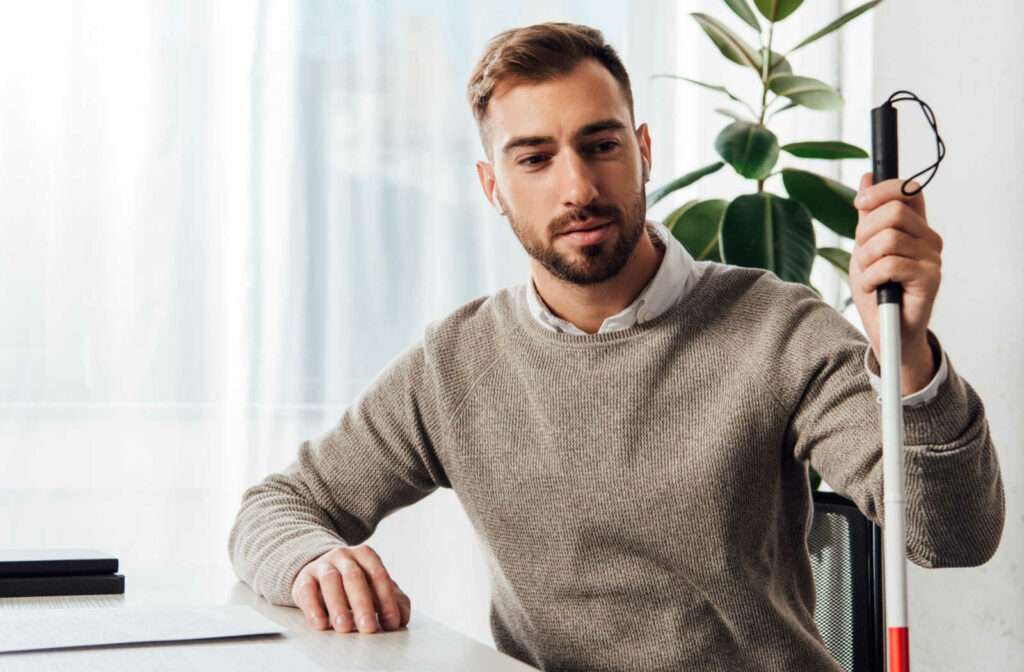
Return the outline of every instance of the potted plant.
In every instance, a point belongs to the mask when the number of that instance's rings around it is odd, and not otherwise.
[[[787,56],[833,31],[882,2],[872,0],[844,14],[782,54],[776,51],[773,42],[775,24],[791,15],[804,0],[753,0],[766,26],[745,0],[724,0],[725,4],[757,34],[759,45],[756,49],[714,17],[699,12],[692,15],[723,56],[759,78],[762,95],[759,105],[751,105],[722,86],[670,74],[653,75],[681,80],[722,93],[744,109],[715,108],[731,120],[715,138],[715,148],[722,160],[687,173],[648,193],[647,207],[729,165],[740,175],[756,182],[756,191],[732,199],[690,200],[666,215],[664,223],[696,259],[769,269],[784,280],[810,285],[810,271],[816,255],[826,260],[848,281],[849,252],[834,247],[817,248],[812,221],[816,220],[841,236],[853,239],[858,215],[851,202],[857,191],[825,176],[797,168],[775,168],[782,152],[801,158],[831,160],[869,157],[865,150],[838,140],[811,140],[781,144],[766,123],[775,115],[798,106],[814,110],[837,111],[845,104],[839,91],[825,82],[794,74]],[[788,197],[778,196],[764,189],[766,179],[780,174]]]
[[[804,0],[753,0],[761,19],[746,0],[724,0],[725,4],[758,36],[756,48],[715,18],[699,12],[691,14],[723,56],[759,78],[761,94],[760,105],[751,105],[723,86],[672,74],[653,75],[677,79],[718,92],[740,105],[743,109],[715,108],[732,120],[718,133],[714,145],[722,160],[685,174],[647,194],[648,207],[728,165],[745,178],[756,182],[756,190],[731,199],[690,200],[669,213],[663,222],[696,260],[709,260],[770,270],[782,279],[811,286],[810,273],[816,256],[826,259],[848,285],[850,253],[837,247],[817,247],[813,223],[814,219],[846,239],[854,239],[858,216],[852,202],[857,191],[828,177],[810,171],[789,167],[775,168],[782,153],[805,159],[836,160],[869,158],[865,150],[837,139],[799,141],[782,145],[766,124],[774,115],[796,107],[835,112],[845,103],[837,88],[816,79],[794,74],[787,56],[830,33],[882,2],[873,0],[843,14],[783,53],[773,42],[775,24],[790,16]],[[765,191],[765,180],[780,174],[787,197]],[[821,478],[811,470],[812,487],[817,489]]]

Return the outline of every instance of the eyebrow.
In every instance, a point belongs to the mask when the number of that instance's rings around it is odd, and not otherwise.
[[[616,119],[605,119],[585,125],[573,134],[573,140],[577,141],[585,137],[608,130],[625,130],[626,126],[620,121]],[[518,136],[510,139],[502,148],[502,154],[506,154],[513,149],[526,146],[531,147],[556,142],[554,136]]]

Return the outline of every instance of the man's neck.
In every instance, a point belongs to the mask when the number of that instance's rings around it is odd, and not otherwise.
[[[625,266],[617,275],[602,283],[587,285],[576,285],[557,278],[535,260],[531,259],[532,276],[538,293],[551,312],[556,316],[571,323],[586,333],[597,333],[605,319],[620,312],[630,305],[649,283],[657,271],[665,252],[655,247],[646,228]]]

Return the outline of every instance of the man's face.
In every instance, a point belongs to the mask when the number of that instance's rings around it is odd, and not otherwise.
[[[644,230],[646,196],[641,173],[641,145],[650,156],[646,125],[634,132],[624,93],[615,78],[597,60],[585,59],[567,76],[537,84],[515,84],[499,89],[489,103],[488,117],[495,183],[494,195],[508,216],[511,227],[529,255],[556,277],[579,286],[599,283],[614,277],[626,265]]]

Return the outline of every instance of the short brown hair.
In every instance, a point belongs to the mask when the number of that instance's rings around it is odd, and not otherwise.
[[[601,31],[584,25],[548,22],[504,31],[491,39],[468,82],[467,97],[473,112],[485,151],[490,159],[490,150],[485,124],[488,105],[498,85],[507,81],[518,83],[540,83],[569,73],[585,58],[596,58],[620,84],[629,109],[631,122],[635,123],[632,92],[629,77],[614,48],[606,42]]]

